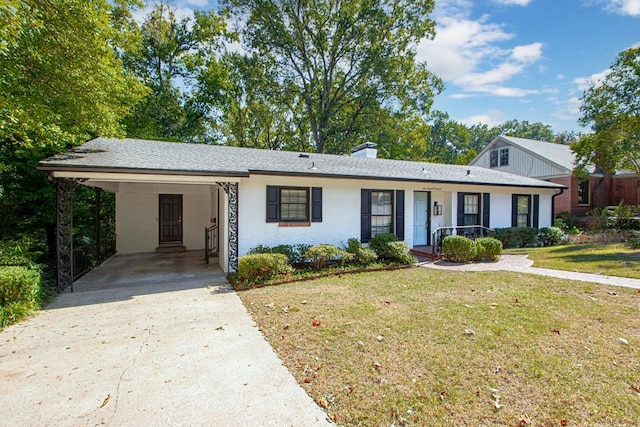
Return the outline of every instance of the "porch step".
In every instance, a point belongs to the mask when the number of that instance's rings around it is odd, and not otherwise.
[[[186,249],[184,245],[180,244],[160,244],[156,249],[156,253],[163,253],[180,252],[184,252]]]
[[[433,259],[438,260],[442,258],[442,254],[437,252],[434,254],[431,246],[425,246],[421,247],[415,247],[409,250],[414,255],[419,257]]]

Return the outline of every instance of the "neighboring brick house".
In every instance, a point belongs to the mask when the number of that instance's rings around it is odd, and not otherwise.
[[[590,173],[588,178],[579,178],[573,174],[575,163],[575,153],[566,145],[528,139],[504,136],[499,136],[489,143],[469,164],[548,181],[564,185],[569,188],[553,197],[553,211],[556,215],[563,212],[568,212],[575,216],[583,216],[592,209],[619,204],[622,200],[627,205],[640,205],[640,180],[638,176],[628,172],[606,173],[595,168]]]

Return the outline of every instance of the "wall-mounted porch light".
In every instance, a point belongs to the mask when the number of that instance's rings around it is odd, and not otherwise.
[[[442,215],[442,205],[438,204],[438,201],[434,201],[433,211],[433,215],[436,216]]]

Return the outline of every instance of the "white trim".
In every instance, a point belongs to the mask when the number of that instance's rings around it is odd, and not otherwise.
[[[116,173],[93,172],[52,171],[52,175],[57,178],[72,178],[111,182],[157,183],[178,184],[197,184],[214,185],[218,182],[232,182],[236,183],[241,181],[241,178],[235,177],[208,176],[188,175],[172,175],[150,174]]]

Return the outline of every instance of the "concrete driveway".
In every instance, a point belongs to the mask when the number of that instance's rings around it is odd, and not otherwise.
[[[124,425],[297,426],[330,425],[325,414],[295,381],[260,333],[239,299],[226,282],[223,272],[217,267],[204,265],[201,253],[152,254],[115,257],[75,283],[75,293],[64,293],[52,304],[33,318],[0,332],[0,425],[13,426],[43,425],[66,426]]]

